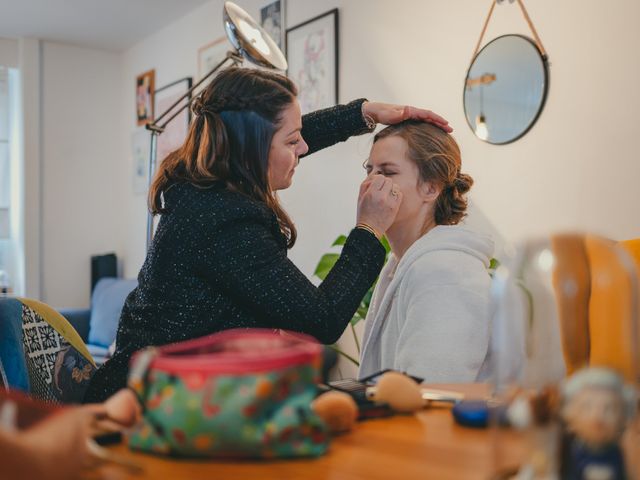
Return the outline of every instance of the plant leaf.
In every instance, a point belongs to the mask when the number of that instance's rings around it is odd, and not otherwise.
[[[381,242],[384,247],[387,254],[387,256],[390,251],[391,250],[390,245],[385,235],[381,238]]]
[[[323,254],[315,270],[314,275],[318,277],[322,280],[324,280],[329,272],[333,267],[337,261],[340,255],[333,253]]]
[[[333,345],[329,345],[329,347],[338,353],[338,354],[343,356],[354,364],[359,367],[359,362],[351,356],[340,349],[334,344]]]
[[[332,247],[335,246],[343,246],[346,242],[347,238],[345,235],[341,235],[333,242]]]
[[[367,292],[363,298],[361,302],[361,306],[364,306],[367,310],[369,306],[371,301],[374,288],[375,287],[371,287]]]

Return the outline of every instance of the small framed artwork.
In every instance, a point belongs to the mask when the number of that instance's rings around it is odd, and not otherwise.
[[[137,76],[136,81],[136,101],[137,125],[144,125],[153,121],[154,112],[153,111],[153,93],[155,89],[155,70],[150,70]]]
[[[180,147],[186,138],[191,118],[191,112],[189,108],[185,108],[174,118],[167,124],[164,131],[158,136],[157,143],[157,156],[158,164],[170,153]],[[158,116],[161,115],[174,104],[177,100],[191,89],[192,85],[192,77],[185,77],[155,90],[154,95],[154,110]],[[189,101],[191,97],[190,95],[165,117],[167,120],[177,108],[178,109]]]
[[[201,79],[222,61],[226,56],[227,52],[231,47],[227,40],[227,36],[222,36],[203,46],[198,49],[198,79]]]
[[[303,114],[319,109],[338,104],[339,47],[338,28],[338,9],[332,10],[286,30],[286,54],[289,67],[288,74],[289,78],[295,82],[299,90],[298,96]]]
[[[134,194],[141,194],[146,193],[148,186],[149,178],[149,167],[150,133],[143,127],[138,127],[133,133],[131,137],[132,159],[132,186]]]
[[[285,41],[284,37],[285,27],[285,0],[275,0],[260,9],[260,23],[262,27],[270,37],[271,37],[281,50],[284,50],[284,45]]]

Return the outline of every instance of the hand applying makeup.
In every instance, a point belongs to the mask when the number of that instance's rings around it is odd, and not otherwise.
[[[449,134],[454,130],[449,125],[448,121],[442,117],[431,111],[411,106],[390,104],[366,101],[363,105],[363,114],[370,117],[377,123],[388,125],[396,124],[409,119],[418,120],[434,124]]]

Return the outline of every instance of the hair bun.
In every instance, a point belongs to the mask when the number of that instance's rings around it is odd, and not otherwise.
[[[454,188],[458,191],[459,194],[464,194],[468,192],[473,184],[473,178],[467,174],[461,173],[459,172],[453,183]]]
[[[436,205],[436,221],[440,224],[456,225],[466,216],[466,211],[468,203],[465,195],[470,189],[473,184],[473,178],[470,176],[459,171],[451,183],[446,186],[438,198]]]

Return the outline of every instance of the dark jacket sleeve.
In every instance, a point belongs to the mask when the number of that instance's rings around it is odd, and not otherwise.
[[[357,99],[345,105],[339,105],[307,114],[302,117],[302,136],[309,147],[308,155],[337,143],[345,141],[352,136],[363,134],[371,131],[367,126],[362,116],[362,104],[366,99]]]
[[[316,287],[305,276],[286,256],[286,251],[268,226],[251,217],[226,224],[208,237],[206,250],[202,255],[201,274],[224,290],[235,303],[252,312],[260,318],[262,326],[269,328],[278,328],[310,334],[325,344],[333,343],[339,338],[358,307],[361,300],[378,275],[384,263],[385,250],[378,240],[366,230],[355,229],[350,233],[339,260],[320,286]]]

